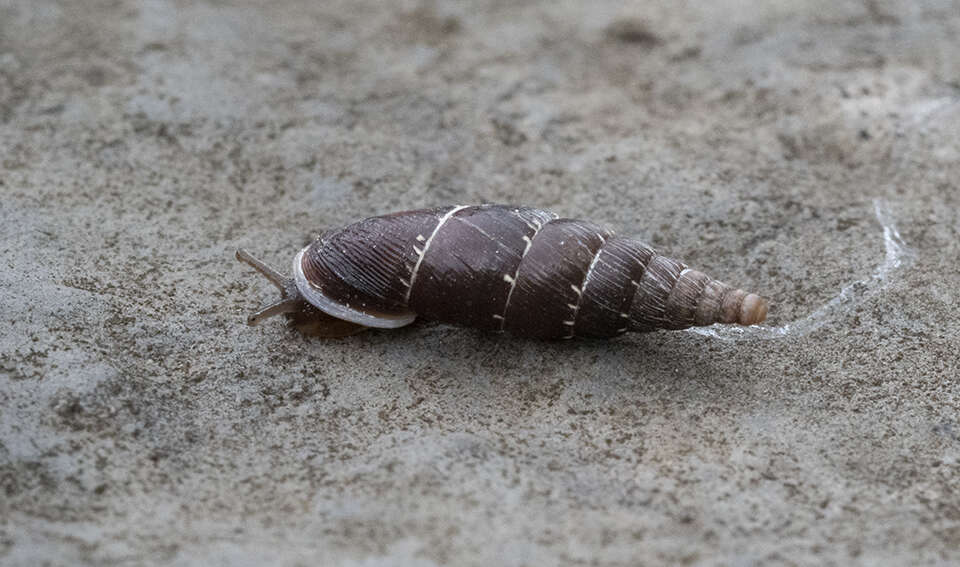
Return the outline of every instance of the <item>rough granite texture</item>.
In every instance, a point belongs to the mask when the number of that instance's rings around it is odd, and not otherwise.
[[[4,565],[605,565],[957,565],[960,550],[960,1],[477,2],[0,0],[0,562]],[[328,341],[303,338],[277,321],[250,329],[244,317],[277,291],[232,256],[240,245],[284,268],[312,231],[395,210],[477,201],[518,203],[606,223],[704,271],[774,299],[769,328],[747,331],[666,332],[602,341],[538,342],[431,324]]]

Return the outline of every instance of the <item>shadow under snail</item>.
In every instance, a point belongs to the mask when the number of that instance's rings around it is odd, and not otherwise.
[[[624,333],[705,326],[717,323],[752,325],[764,321],[769,305],[765,298],[730,286],[658,253],[640,241],[615,236],[611,230],[587,221],[565,218],[534,208],[498,205],[477,205],[415,210],[368,218],[320,236],[294,256],[292,277],[286,277],[240,248],[235,257],[252,266],[280,289],[283,298],[248,317],[251,326],[281,313],[305,334],[329,337],[345,336],[369,328],[398,328],[412,323],[416,318],[536,338],[613,337]]]

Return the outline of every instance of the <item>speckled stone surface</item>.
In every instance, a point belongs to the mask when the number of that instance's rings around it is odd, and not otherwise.
[[[0,562],[4,565],[752,565],[957,564],[960,546],[960,5],[952,1],[482,2],[0,1],[0,444]],[[277,291],[231,256],[240,245],[283,267],[313,231],[396,210],[475,201],[526,204],[607,224],[717,277],[773,298],[769,327],[743,333],[715,330],[627,336],[614,341],[537,342],[426,323],[329,342],[300,337],[277,321],[250,329],[244,317]]]

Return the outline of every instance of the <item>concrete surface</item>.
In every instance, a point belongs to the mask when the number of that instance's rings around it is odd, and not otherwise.
[[[0,1],[0,316],[0,563],[7,565],[808,565],[956,564],[960,559],[960,297],[960,3],[947,1],[496,2]],[[304,339],[277,322],[248,329],[243,318],[276,291],[231,256],[241,245],[284,267],[311,231],[398,209],[486,201],[528,204],[610,224],[721,278],[774,299],[770,327],[744,333],[720,330],[630,336],[611,342],[535,342],[430,324],[330,341]]]

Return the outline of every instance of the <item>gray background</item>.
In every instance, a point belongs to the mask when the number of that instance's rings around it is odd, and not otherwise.
[[[960,325],[957,318],[960,245],[960,3],[947,1],[475,2],[1,1],[0,6],[0,475],[0,561],[5,565],[377,565],[946,564],[960,560]],[[774,299],[768,329],[661,333],[603,341],[537,342],[427,324],[330,341],[303,338],[277,320],[249,329],[243,318],[277,291],[231,256],[242,245],[284,269],[311,231],[394,210],[476,201],[527,204],[606,223],[720,278]]]

